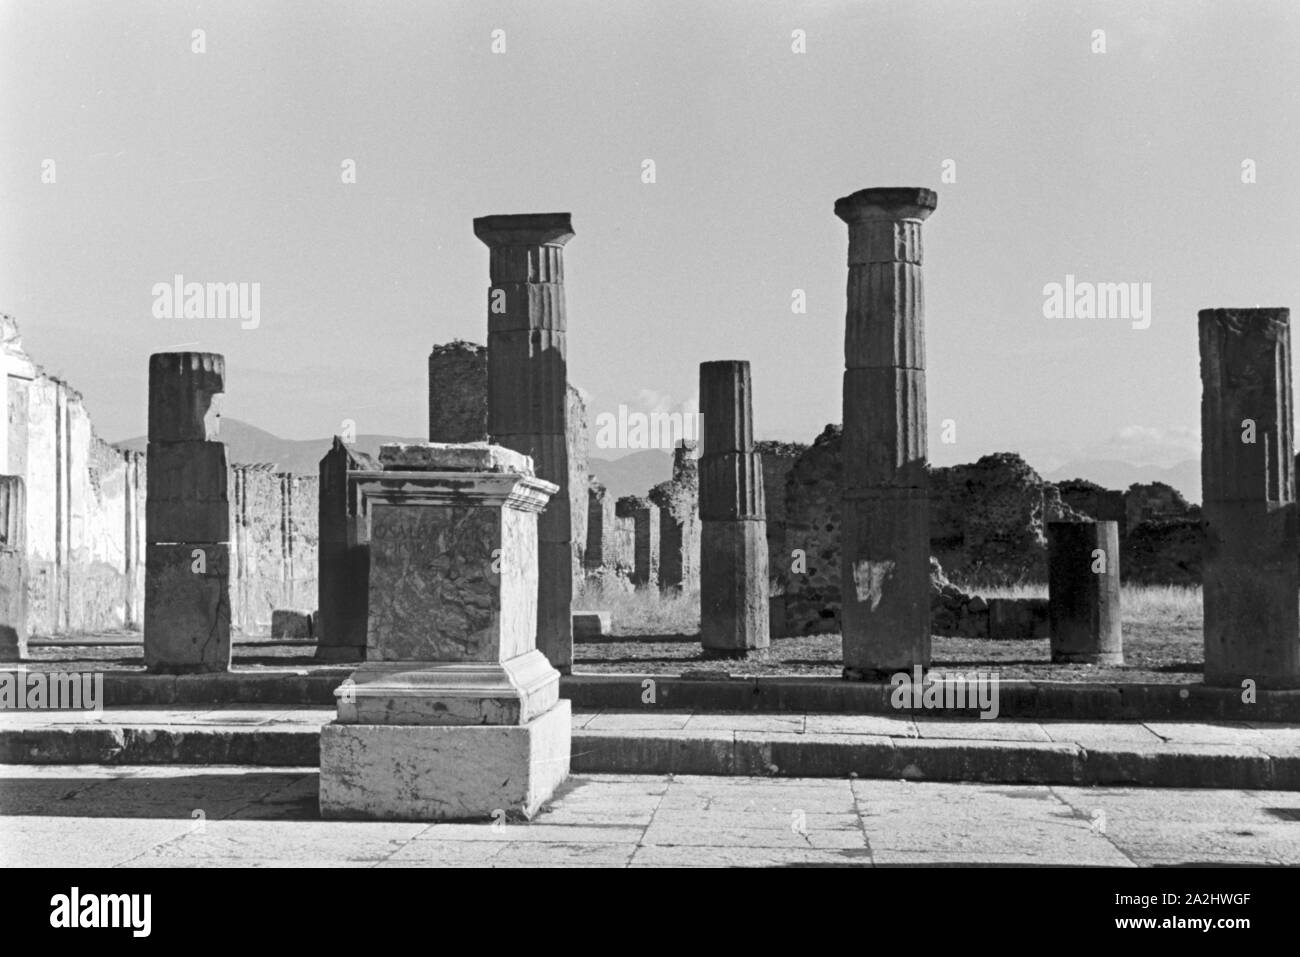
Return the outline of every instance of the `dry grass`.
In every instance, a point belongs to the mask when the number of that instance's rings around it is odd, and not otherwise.
[[[1124,626],[1201,627],[1203,613],[1200,587],[1169,585],[1123,585],[1121,597],[1122,619]],[[984,598],[1004,598],[1019,599],[1048,597],[1046,585],[1022,584],[1013,586],[986,589],[979,592]]]
[[[633,635],[697,635],[700,627],[700,596],[698,590],[687,593],[662,593],[656,588],[639,588],[632,592],[614,587],[603,587],[600,582],[588,581],[583,583],[574,598],[574,610],[607,610],[611,612],[613,635]]]

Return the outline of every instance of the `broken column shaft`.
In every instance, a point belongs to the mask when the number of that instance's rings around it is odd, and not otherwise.
[[[1047,522],[1050,642],[1052,662],[1059,663],[1123,664],[1118,523],[1114,521],[1092,522]]]
[[[1208,309],[1198,312],[1203,393],[1201,414],[1204,547],[1202,568],[1206,684],[1238,686],[1249,679],[1261,687],[1293,687],[1300,683],[1300,557],[1297,546],[1289,310],[1285,308]]]
[[[769,647],[768,594],[768,562],[761,458],[753,448],[750,364],[743,361],[713,361],[700,364],[700,401],[704,424],[700,459],[698,464],[701,531],[700,572],[701,606],[701,643],[706,654],[737,656]]]
[[[149,671],[166,673],[226,671],[230,666],[229,525],[228,480],[225,444],[217,439],[224,386],[224,358],[213,353],[159,353],[151,356],[149,382],[149,429],[147,455],[145,612],[144,617],[144,659]]]
[[[488,431],[493,442],[531,457],[538,477],[560,486],[538,521],[538,570],[537,647],[561,673],[571,671],[573,562],[567,422],[568,414],[565,305],[563,279],[563,246],[574,236],[569,213],[488,216],[474,219],[474,234],[490,248],[490,283],[488,309]]]
[[[843,507],[841,561],[843,652],[846,677],[869,678],[930,665],[929,540],[921,225],[938,203],[934,191],[914,188],[865,189],[836,201],[835,214],[849,225],[848,277],[843,394]]]

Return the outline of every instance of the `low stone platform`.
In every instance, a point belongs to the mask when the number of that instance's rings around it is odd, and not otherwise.
[[[1093,722],[942,719],[909,715],[747,714],[646,710],[575,710],[572,724],[574,773],[675,774],[870,778],[927,781],[978,781],[1011,784],[1109,785],[1300,790],[1300,726],[1252,722]],[[0,763],[38,764],[315,766],[319,760],[320,728],[335,717],[331,708],[284,709],[273,706],[227,706],[204,709],[110,709],[100,712],[0,712]]]
[[[472,823],[320,821],[316,803],[319,777],[313,768],[124,767],[0,765],[0,867],[174,867],[314,866],[331,868],[410,867],[644,867],[1008,865],[1070,866],[1300,865],[1300,831],[1293,820],[1295,792],[1054,787],[783,778],[592,775],[571,776],[530,824],[494,820]]]

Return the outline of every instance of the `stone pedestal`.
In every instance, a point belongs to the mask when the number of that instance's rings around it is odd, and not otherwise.
[[[1202,387],[1203,575],[1205,683],[1238,688],[1247,678],[1260,687],[1300,687],[1300,540],[1297,536],[1289,310],[1284,308],[1208,309],[1199,312]]]
[[[1123,663],[1121,619],[1120,558],[1118,523],[1113,521],[1093,522],[1047,522],[1049,597],[1049,622],[1051,655],[1053,663],[1089,663],[1115,665]]]
[[[158,353],[150,357],[149,392],[149,432],[146,465],[144,656],[146,667],[154,673],[218,672],[230,670],[231,638],[228,474],[225,445],[217,439],[224,388],[224,358],[212,353]]]
[[[532,462],[509,449],[483,444],[384,446],[380,470],[355,475],[370,512],[370,585],[366,664],[338,689],[338,719],[322,730],[320,802],[322,817],[403,820],[488,819],[498,812],[530,818],[569,773],[570,712],[568,702],[559,700],[559,673],[535,647],[538,590],[537,517],[558,487],[532,476]]]
[[[25,487],[22,476],[0,476],[0,662],[17,662],[27,657],[27,592]]]
[[[768,560],[762,465],[753,445],[750,363],[742,361],[713,361],[700,364],[700,389],[703,432],[698,470],[701,535],[700,561],[701,643],[706,656],[740,656],[769,647]]]
[[[488,300],[488,431],[491,441],[532,458],[538,476],[560,488],[538,521],[540,575],[537,608],[537,646],[558,670],[568,673],[572,664],[573,531],[569,493],[570,472],[567,427],[568,415],[566,321],[562,248],[574,236],[569,213],[488,216],[474,219],[474,234],[490,248],[490,286]]]
[[[835,202],[835,214],[849,225],[847,308],[843,392],[843,520],[841,558],[842,621],[845,677],[870,679],[930,665],[929,548],[921,224],[938,205],[934,191],[914,188],[864,189]]]

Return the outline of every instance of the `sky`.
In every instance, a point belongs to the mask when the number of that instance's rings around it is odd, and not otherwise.
[[[602,412],[693,409],[700,361],[743,358],[752,362],[755,437],[807,442],[840,415],[848,228],[832,214],[834,199],[867,186],[924,186],[938,191],[938,209],[924,225],[930,456],[940,465],[1014,449],[1042,471],[1086,457],[1168,465],[1199,454],[1198,308],[1299,304],[1300,4],[1274,2],[782,2],[535,0],[516,2],[12,0],[0,5],[0,309],[17,317],[31,357],[81,391],[100,434],[113,441],[145,432],[148,354],[169,349],[220,351],[228,362],[225,413],[292,440],[332,435],[349,418],[360,433],[426,434],[427,354],[432,343],[486,339],[487,249],[473,235],[472,218],[486,214],[571,211],[576,235],[566,248],[569,379],[588,393],[592,423]],[[260,321],[158,317],[153,289],[179,273],[188,281],[260,284]],[[1045,316],[1045,286],[1077,282],[1138,284],[1150,294],[1149,320]],[[791,311],[795,289],[806,295],[806,313]]]

